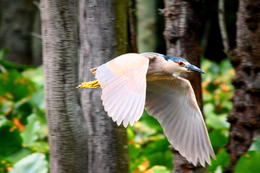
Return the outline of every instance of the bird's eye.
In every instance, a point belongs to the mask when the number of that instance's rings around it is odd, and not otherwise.
[[[181,61],[180,61],[177,63],[181,66],[183,66],[185,64]]]

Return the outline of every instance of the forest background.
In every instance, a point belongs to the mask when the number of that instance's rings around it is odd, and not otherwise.
[[[260,2],[256,0],[155,0],[49,0],[22,0],[17,1],[0,0],[0,13],[0,173],[25,173],[70,172],[74,173],[99,172],[167,173],[172,172],[216,172],[255,173],[260,172],[260,93]],[[156,52],[173,56],[185,57],[194,64],[200,66],[207,73],[201,76],[195,73],[184,76],[190,79],[203,112],[216,157],[207,168],[195,167],[186,162],[169,144],[158,122],[145,112],[140,121],[125,129],[114,124],[104,111],[100,99],[100,90],[76,89],[77,84],[93,79],[88,69],[99,65],[119,55],[128,52]]]

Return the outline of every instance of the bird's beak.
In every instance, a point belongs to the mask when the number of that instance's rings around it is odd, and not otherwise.
[[[201,73],[206,73],[199,68],[191,64],[189,64],[184,66],[190,71],[193,71]]]

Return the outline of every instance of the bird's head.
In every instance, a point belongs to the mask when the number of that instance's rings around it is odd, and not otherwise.
[[[164,57],[167,61],[175,63],[175,71],[178,72],[191,72],[193,71],[201,73],[205,73],[205,72],[201,70],[201,69],[196,66],[191,64],[184,58],[178,57],[174,57],[164,56]]]

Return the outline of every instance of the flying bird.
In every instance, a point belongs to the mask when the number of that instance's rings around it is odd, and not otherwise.
[[[145,108],[149,114],[153,116],[159,121],[163,128],[166,136],[175,149],[190,162],[195,166],[199,164],[204,167],[206,163],[210,164],[210,156],[215,158],[215,156],[208,134],[202,114],[199,107],[192,87],[189,81],[179,76],[183,72],[195,72],[204,73],[201,69],[189,63],[186,59],[179,57],[172,57],[157,53],[147,52],[149,53],[132,53],[124,54],[115,58],[108,62],[90,70],[94,74],[97,80],[89,82],[84,82],[77,87],[88,88],[94,88],[101,87],[102,91],[101,99],[105,110],[112,119],[119,125],[123,124],[126,128],[128,124],[132,125],[139,120]]]

